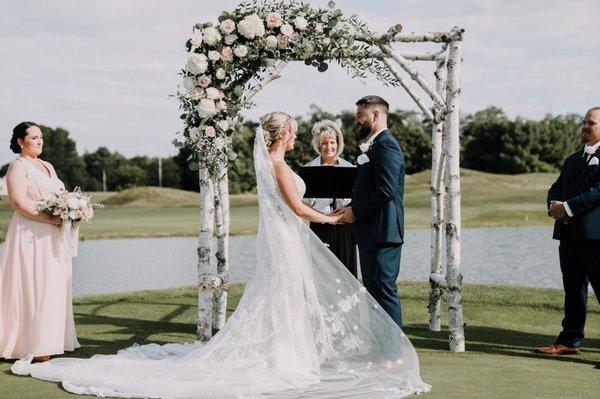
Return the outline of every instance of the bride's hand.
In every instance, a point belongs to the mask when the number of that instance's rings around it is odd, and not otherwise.
[[[329,219],[328,223],[331,224],[339,224],[339,222],[343,215],[341,214],[334,214],[336,213],[329,215]]]

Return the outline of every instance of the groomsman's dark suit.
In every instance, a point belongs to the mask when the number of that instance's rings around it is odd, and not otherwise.
[[[566,223],[556,220],[553,238],[560,240],[559,253],[565,294],[563,328],[555,343],[574,348],[578,348],[583,337],[586,318],[588,280],[590,282],[597,298],[600,303],[600,168],[598,160],[600,160],[600,148],[592,155],[584,154],[583,150],[575,152],[565,160],[559,177],[549,190],[547,201],[549,207],[551,201],[565,201],[573,214]]]
[[[375,137],[370,148],[366,153],[370,161],[359,166],[353,192],[351,206],[356,218],[352,226],[352,232],[359,249],[360,265],[364,284],[368,291],[387,312],[398,325],[402,327],[401,309],[396,284],[399,271],[404,232],[403,233],[404,218],[403,201],[405,170],[403,154],[398,143],[387,128]]]

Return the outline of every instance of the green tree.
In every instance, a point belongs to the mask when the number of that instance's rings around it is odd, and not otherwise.
[[[55,129],[41,125],[40,127],[44,136],[44,143],[43,152],[40,157],[53,165],[59,177],[64,183],[67,189],[70,190],[77,186],[81,187],[85,190],[89,190],[92,183],[86,169],[85,164],[81,156],[77,153],[75,141],[70,138],[67,130],[59,127]]]
[[[144,185],[148,180],[148,176],[147,172],[138,166],[128,163],[126,163],[119,166],[115,171],[115,189],[120,190]]]

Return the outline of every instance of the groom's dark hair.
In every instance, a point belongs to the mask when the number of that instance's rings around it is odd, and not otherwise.
[[[388,102],[381,97],[376,95],[369,95],[363,97],[357,101],[355,105],[361,107],[365,107],[370,108],[368,107],[378,106],[383,108],[386,114],[389,112],[389,106]]]

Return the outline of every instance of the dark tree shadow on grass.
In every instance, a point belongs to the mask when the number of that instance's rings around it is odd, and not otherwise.
[[[550,356],[539,354],[534,351],[536,347],[549,345],[553,343],[556,337],[552,335],[548,335],[483,326],[467,326],[464,331],[467,338],[466,347],[467,351],[487,354],[533,358],[544,360],[559,361],[593,365],[600,368],[600,338],[583,339],[582,355],[556,356]],[[448,351],[448,331],[433,332],[429,330],[427,325],[423,324],[405,326],[405,330],[415,347],[419,348],[443,351]]]

